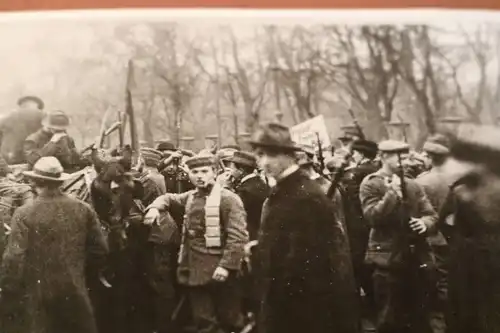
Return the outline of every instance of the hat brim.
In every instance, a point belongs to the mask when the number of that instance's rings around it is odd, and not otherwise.
[[[278,149],[286,151],[301,151],[302,149],[301,147],[295,144],[287,145],[281,145],[265,143],[254,141],[248,141],[248,144],[252,146],[252,147],[256,147],[271,148]]]
[[[256,168],[257,166],[257,162],[253,163],[245,159],[240,158],[236,157],[230,157],[226,159],[226,161],[241,165],[247,166],[249,167]]]
[[[59,182],[63,182],[69,179],[71,175],[67,173],[62,173],[58,178],[46,176],[41,175],[33,171],[25,171],[21,173],[27,177],[34,179],[46,180],[48,181]]]
[[[42,120],[42,125],[45,127],[52,129],[59,130],[67,130],[69,126],[69,125],[64,126],[58,125],[53,125],[49,123],[45,120],[43,122]]]

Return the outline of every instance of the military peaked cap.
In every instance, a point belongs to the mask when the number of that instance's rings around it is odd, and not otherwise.
[[[158,167],[163,156],[161,152],[158,150],[150,148],[144,147],[140,149],[140,153],[143,159],[145,164],[148,166],[154,167]]]
[[[210,166],[214,166],[215,164],[215,156],[211,154],[203,152],[188,159],[185,163],[188,168],[191,169],[202,167]]]
[[[387,140],[380,142],[378,145],[378,150],[382,152],[391,153],[408,153],[410,149],[409,145],[406,143],[401,141],[391,140]]]

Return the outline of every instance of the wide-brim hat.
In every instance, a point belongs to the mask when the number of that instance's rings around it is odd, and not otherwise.
[[[70,123],[69,118],[66,114],[65,112],[58,110],[57,111],[53,111],[48,113],[44,118],[42,121],[42,125],[49,128],[59,130],[65,130],[69,127]]]
[[[253,147],[265,147],[272,148],[285,151],[298,151],[302,149],[292,140],[289,128],[281,124],[277,123],[268,123],[263,125],[262,125],[253,133],[252,138],[247,142]]]
[[[24,176],[34,179],[38,179],[56,182],[63,182],[69,179],[70,174],[64,173],[63,169],[60,163],[57,158],[50,156],[45,157],[41,157],[34,165],[32,170],[23,172]]]
[[[252,168],[256,168],[257,166],[257,161],[256,157],[252,154],[248,152],[242,151],[236,151],[232,156],[228,158],[228,161],[237,164],[247,166]]]
[[[44,109],[44,102],[39,97],[35,96],[24,96],[20,98],[19,98],[17,102],[18,107],[19,106],[26,102],[30,102],[29,101],[33,102],[37,104],[39,109],[42,110]]]

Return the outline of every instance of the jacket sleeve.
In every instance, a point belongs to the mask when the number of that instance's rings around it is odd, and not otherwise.
[[[24,143],[24,151],[26,160],[29,165],[34,165],[39,158],[45,156],[54,156],[57,151],[57,144],[50,141],[43,147],[40,149],[38,149],[36,143],[32,138],[27,138]]]
[[[369,177],[363,180],[360,187],[360,191],[359,195],[364,216],[374,225],[384,224],[390,220],[385,218],[390,215],[400,203],[397,194],[392,191],[384,189],[383,195],[378,187],[380,186],[376,179]]]
[[[218,266],[220,266],[230,270],[237,270],[240,268],[241,262],[244,256],[244,246],[249,242],[249,238],[246,221],[246,213],[241,199],[235,194],[231,193],[231,195],[225,196],[223,197],[224,201],[221,200],[221,213],[221,217],[225,229],[226,237],[222,258]]]
[[[431,203],[427,197],[424,191],[422,186],[415,182],[415,187],[416,199],[418,212],[417,213],[422,221],[424,222],[427,228],[427,233],[432,234],[436,232],[436,226],[438,217],[436,212]]]
[[[22,280],[23,274],[25,267],[25,257],[28,245],[29,230],[23,214],[17,210],[12,219],[11,226],[11,232],[3,257],[1,268],[1,276],[0,285],[2,292],[6,291],[7,292],[18,289]]]
[[[154,200],[146,209],[146,211],[153,208],[158,210],[162,212],[168,210],[175,205],[183,207],[186,205],[188,196],[190,195],[191,191],[186,192],[179,194],[169,193],[162,195]]]
[[[97,214],[89,207],[87,207],[88,211],[87,214],[88,218],[87,225],[87,236],[86,243],[87,257],[88,261],[92,263],[95,267],[102,268],[104,267],[109,250],[105,237],[100,226]]]

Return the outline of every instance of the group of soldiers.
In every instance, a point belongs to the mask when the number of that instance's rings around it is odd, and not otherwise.
[[[19,99],[19,110],[1,121],[0,198],[1,237],[3,256],[0,271],[0,332],[80,333],[253,332],[326,332],[355,333],[373,329],[380,333],[473,333],[500,332],[500,241],[496,222],[500,215],[500,133],[496,128],[467,124],[454,132],[431,135],[417,154],[407,143],[389,139],[378,143],[364,139],[359,132],[338,138],[342,146],[325,162],[313,147],[299,145],[291,139],[289,128],[279,123],[260,124],[248,143],[251,150],[232,145],[195,153],[183,150],[167,141],[139,149],[139,163],[134,165],[130,149],[124,148],[104,152],[92,146],[90,158],[81,156],[66,131],[70,119],[61,111],[43,113],[43,102],[35,96]],[[62,186],[72,171],[92,167],[96,175],[87,185],[91,194],[87,203],[63,193]],[[22,181],[13,176],[8,164],[28,163]]]

